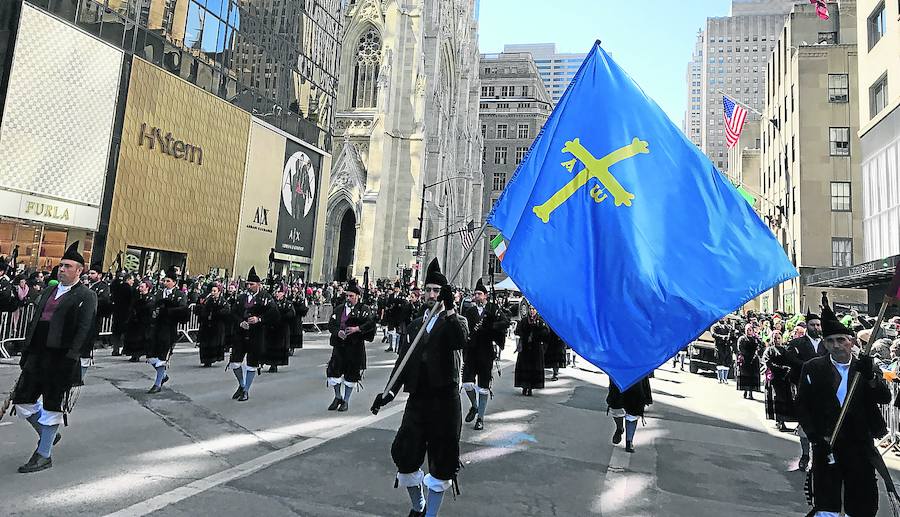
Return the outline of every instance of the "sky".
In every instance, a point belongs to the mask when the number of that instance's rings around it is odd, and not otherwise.
[[[481,53],[493,53],[502,51],[504,44],[523,43],[556,43],[558,52],[587,53],[596,39],[600,39],[605,50],[663,109],[680,128],[686,104],[686,68],[692,53],[697,31],[703,27],[707,17],[728,16],[730,9],[730,0],[493,0],[480,0],[479,45]]]

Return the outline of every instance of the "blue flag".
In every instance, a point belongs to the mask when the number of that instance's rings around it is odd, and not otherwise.
[[[509,241],[501,265],[545,320],[580,355],[607,373],[620,388],[626,389],[661,365],[716,321],[770,287],[798,275],[777,241],[737,190],[597,43],[593,48],[489,215],[488,221]]]

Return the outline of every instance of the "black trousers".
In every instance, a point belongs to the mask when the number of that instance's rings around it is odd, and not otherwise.
[[[475,383],[479,388],[486,389],[490,389],[491,385],[494,362],[493,352],[489,354],[480,351],[478,352],[473,352],[465,356],[462,372],[462,383]]]
[[[246,357],[248,366],[256,368],[262,366],[263,352],[263,346],[258,340],[252,339],[247,332],[242,332],[237,334],[233,343],[230,358],[230,363],[242,363]]]
[[[423,464],[427,452],[430,475],[441,480],[450,480],[455,478],[459,468],[459,443],[462,423],[460,398],[457,389],[453,387],[452,391],[426,395],[411,394],[408,400],[400,427],[393,442],[391,452],[392,458],[400,473],[411,473],[417,471]]]
[[[332,355],[326,367],[326,377],[339,378],[343,376],[346,382],[358,382],[361,378],[361,370],[364,368],[363,359],[365,353],[364,344],[345,343],[347,344],[332,347]]]
[[[874,467],[869,456],[874,453],[871,442],[848,443],[837,444],[834,450],[835,464],[828,464],[827,458],[818,447],[813,447],[812,482],[812,489],[816,511],[840,512],[842,508],[851,517],[876,517],[878,506],[878,490]]]

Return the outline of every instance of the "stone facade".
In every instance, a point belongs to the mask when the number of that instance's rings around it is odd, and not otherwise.
[[[481,160],[481,138],[478,121],[478,59],[474,0],[405,1],[387,0],[355,0],[345,4],[333,150],[332,182],[327,197],[323,280],[338,278],[338,259],[352,249],[348,275],[361,278],[366,267],[370,268],[370,278],[394,278],[414,267],[417,242],[413,230],[419,227],[419,212],[425,202],[421,236],[423,264],[437,256],[448,276],[459,263],[464,251],[458,234],[440,237],[464,227],[471,219],[478,227],[483,220]],[[457,283],[467,285],[481,274],[482,252],[480,248],[467,262]],[[346,215],[355,221],[355,235],[349,236],[341,230]]]

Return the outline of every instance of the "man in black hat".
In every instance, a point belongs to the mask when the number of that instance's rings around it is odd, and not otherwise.
[[[38,300],[34,314],[27,327],[20,360],[22,372],[14,390],[12,401],[19,416],[28,421],[38,434],[39,440],[37,449],[26,464],[18,468],[19,473],[35,472],[52,467],[51,452],[53,444],[59,441],[58,428],[64,419],[64,408],[70,388],[83,384],[80,360],[81,352],[90,339],[97,303],[96,295],[78,281],[84,269],[84,259],[78,251],[78,240],[67,249],[60,261],[58,273],[59,284],[44,291]]]
[[[251,267],[246,280],[246,290],[238,295],[232,306],[232,318],[238,323],[229,361],[228,369],[232,370],[238,382],[238,388],[231,398],[241,402],[249,400],[250,389],[257,373],[263,362],[263,355],[266,345],[267,330],[278,322],[279,316],[277,304],[271,294],[262,288],[261,280],[254,267]]]
[[[872,442],[888,433],[878,405],[890,403],[891,394],[870,356],[862,354],[857,358],[853,358],[852,349],[856,342],[853,332],[839,322],[827,304],[823,308],[822,329],[823,343],[829,355],[811,359],[802,367],[798,396],[798,409],[800,422],[813,445],[813,455],[810,490],[813,498],[813,510],[817,516],[837,516],[843,509],[844,515],[856,517],[875,517],[878,506],[878,495],[873,458],[878,454]],[[859,378],[859,384],[848,409],[842,426],[832,447],[830,441],[843,406],[848,403],[848,395],[855,376]]]
[[[327,384],[334,389],[334,398],[327,410],[344,412],[349,409],[349,401],[353,391],[360,380],[365,358],[365,341],[373,341],[376,331],[376,317],[372,310],[360,301],[363,292],[352,279],[346,291],[346,301],[335,307],[328,323],[328,328],[331,334],[330,344],[333,348],[331,357],[326,367]]]
[[[111,316],[113,303],[112,300],[110,287],[103,278],[102,271],[102,265],[98,262],[93,263],[88,271],[88,286],[97,296],[98,301],[97,312],[93,333],[92,343],[95,343],[99,336],[101,326],[104,319]],[[116,343],[113,337],[113,350],[112,355],[116,356],[120,355],[121,343]],[[91,350],[87,358],[92,359],[93,354]]]
[[[167,373],[170,358],[177,339],[177,325],[189,317],[189,309],[186,302],[186,295],[177,288],[178,274],[176,268],[171,268],[165,272],[162,282],[163,289],[158,295],[156,302],[158,313],[154,330],[154,338],[151,344],[151,348],[148,352],[148,362],[155,370],[155,381],[147,393],[154,394],[160,392],[164,383],[170,379]]]
[[[406,322],[409,316],[410,308],[409,303],[402,292],[402,286],[398,280],[394,285],[392,293],[388,298],[385,314],[385,318],[388,328],[389,345],[385,351],[399,351],[399,346],[400,336],[405,332]]]
[[[473,296],[473,304],[463,308],[463,315],[468,323],[470,343],[463,355],[462,385],[472,405],[465,418],[466,423],[475,420],[474,430],[483,430],[483,421],[488,401],[491,396],[491,385],[494,362],[497,356],[495,345],[500,349],[504,347],[509,320],[504,311],[488,300],[488,290],[479,277]]]
[[[795,394],[799,386],[802,367],[808,361],[817,357],[828,356],[828,351],[822,341],[822,324],[820,316],[807,310],[805,318],[807,331],[804,336],[791,340],[787,346],[785,355],[787,364],[790,368],[790,375],[789,379],[792,384]],[[802,426],[798,424],[797,433],[800,438],[801,452],[798,468],[805,471],[808,467],[810,460],[810,442]]]
[[[430,309],[435,303],[442,304],[442,310],[425,322],[426,315],[419,317],[408,327],[407,340],[402,342],[400,353],[391,375],[393,377],[416,335],[424,323],[426,331],[394,385],[389,387],[387,396],[378,393],[371,409],[374,414],[393,399],[401,388],[409,394],[403,418],[392,445],[391,454],[398,470],[397,485],[407,488],[411,502],[410,517],[437,516],[445,491],[452,488],[459,469],[459,443],[461,431],[461,407],[459,393],[459,363],[457,351],[469,345],[467,321],[456,312],[453,290],[440,270],[438,262],[435,258],[428,267],[425,279],[425,292],[426,304]],[[428,453],[429,474],[425,475],[421,468]]]

